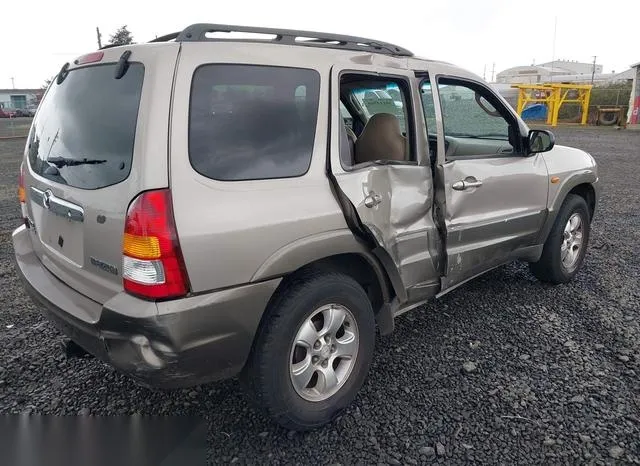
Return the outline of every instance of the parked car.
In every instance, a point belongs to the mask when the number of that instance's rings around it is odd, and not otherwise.
[[[16,117],[32,117],[36,114],[34,109],[26,108],[23,109],[16,109],[14,115]]]
[[[9,108],[0,108],[0,118],[10,118],[15,117],[16,110]]]
[[[149,43],[106,48],[65,64],[43,98],[26,144],[20,172],[19,194],[24,224],[12,232],[17,268],[29,293],[61,331],[91,353],[149,387],[184,387],[238,375],[260,408],[285,427],[302,431],[324,425],[351,403],[366,378],[374,352],[375,332],[390,335],[397,317],[498,266],[515,260],[528,261],[535,277],[555,285],[571,281],[582,267],[600,189],[596,161],[585,151],[556,144],[551,131],[530,129],[506,101],[478,76],[448,63],[420,59],[400,46],[363,38],[311,32],[197,24]],[[370,92],[366,109],[358,104],[361,93],[397,88],[404,106],[388,105],[388,93]],[[217,39],[208,32],[254,33],[252,40]],[[460,99],[440,98],[439,88],[455,93]],[[256,34],[272,34],[262,41]]]

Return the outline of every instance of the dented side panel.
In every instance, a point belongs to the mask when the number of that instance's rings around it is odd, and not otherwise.
[[[389,266],[397,270],[387,270],[391,278],[399,277],[403,290],[395,289],[398,296],[403,295],[412,301],[434,293],[432,284],[439,284],[438,259],[438,239],[436,226],[432,216],[433,188],[423,121],[415,110],[421,108],[420,97],[416,92],[416,82],[412,71],[393,68],[382,59],[375,62],[358,64],[350,63],[333,67],[331,87],[331,168],[339,186],[354,207],[362,223],[371,231],[381,249],[385,250],[393,263]],[[416,163],[395,163],[380,165],[372,164],[345,171],[339,159],[339,141],[341,120],[339,108],[339,84],[341,71],[367,72],[406,77],[412,91],[410,97],[414,111],[413,129],[416,143]],[[365,198],[371,194],[379,196],[380,203],[371,207],[365,206]]]
[[[540,229],[545,222],[549,181],[547,169],[543,156],[539,154],[529,157],[502,157],[455,160],[443,164],[445,184],[446,207],[445,220],[447,235],[447,275],[443,281],[443,289],[491,268],[512,258],[518,249],[534,245]],[[452,184],[471,176],[481,182],[481,186],[459,191],[452,189]]]
[[[430,215],[432,200],[429,187],[430,179],[429,167],[413,165],[391,165],[389,166],[373,166],[351,172],[336,174],[336,178],[341,188],[354,205],[362,222],[375,236],[379,244],[388,252],[399,272],[405,289],[436,280],[438,276],[430,250],[430,242],[435,241],[435,225]],[[366,196],[372,193],[378,194],[382,201],[374,207],[367,207],[364,202]]]

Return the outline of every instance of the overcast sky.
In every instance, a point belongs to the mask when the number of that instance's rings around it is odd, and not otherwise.
[[[190,23],[204,22],[314,30],[362,36],[397,43],[421,56],[453,62],[482,76],[486,65],[486,78],[490,81],[493,64],[496,73],[509,67],[549,61],[553,58],[554,17],[557,17],[555,58],[590,62],[595,54],[605,72],[622,71],[640,60],[640,0],[621,0],[606,3],[570,0],[458,0],[454,1],[412,0],[379,2],[328,0],[311,2],[282,0],[239,0],[232,2],[209,0],[181,0],[177,2],[118,0],[98,3],[70,0],[33,0],[28,3],[10,0],[3,5],[0,50],[0,88],[11,88],[13,76],[16,88],[39,87],[45,79],[57,73],[62,64],[97,48],[96,26],[100,27],[104,44],[118,27],[126,24],[137,42],[143,42],[164,34],[180,30]]]

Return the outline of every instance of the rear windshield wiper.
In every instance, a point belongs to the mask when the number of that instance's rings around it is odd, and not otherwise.
[[[85,158],[83,159],[79,159],[67,158],[58,156],[46,159],[46,163],[47,162],[54,165],[58,168],[66,166],[74,166],[90,164],[97,164],[106,163],[108,160],[89,159]]]

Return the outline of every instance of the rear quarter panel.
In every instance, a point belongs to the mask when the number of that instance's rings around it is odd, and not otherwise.
[[[174,92],[170,154],[171,185],[177,230],[192,289],[198,292],[233,286],[287,271],[302,261],[331,255],[335,241],[341,244],[339,253],[350,248],[343,232],[347,227],[341,210],[333,195],[325,172],[328,125],[328,79],[331,63],[326,60],[327,54],[320,54],[311,49],[301,54],[299,48],[276,45],[251,46],[235,43],[185,43],[182,48]],[[207,63],[234,63],[288,66],[315,69],[321,75],[319,108],[311,166],[306,174],[296,178],[243,181],[218,181],[199,175],[191,165],[188,152],[189,106],[192,76],[197,67]],[[296,247],[310,247],[316,251],[294,252]],[[287,257],[298,258],[292,262]]]

